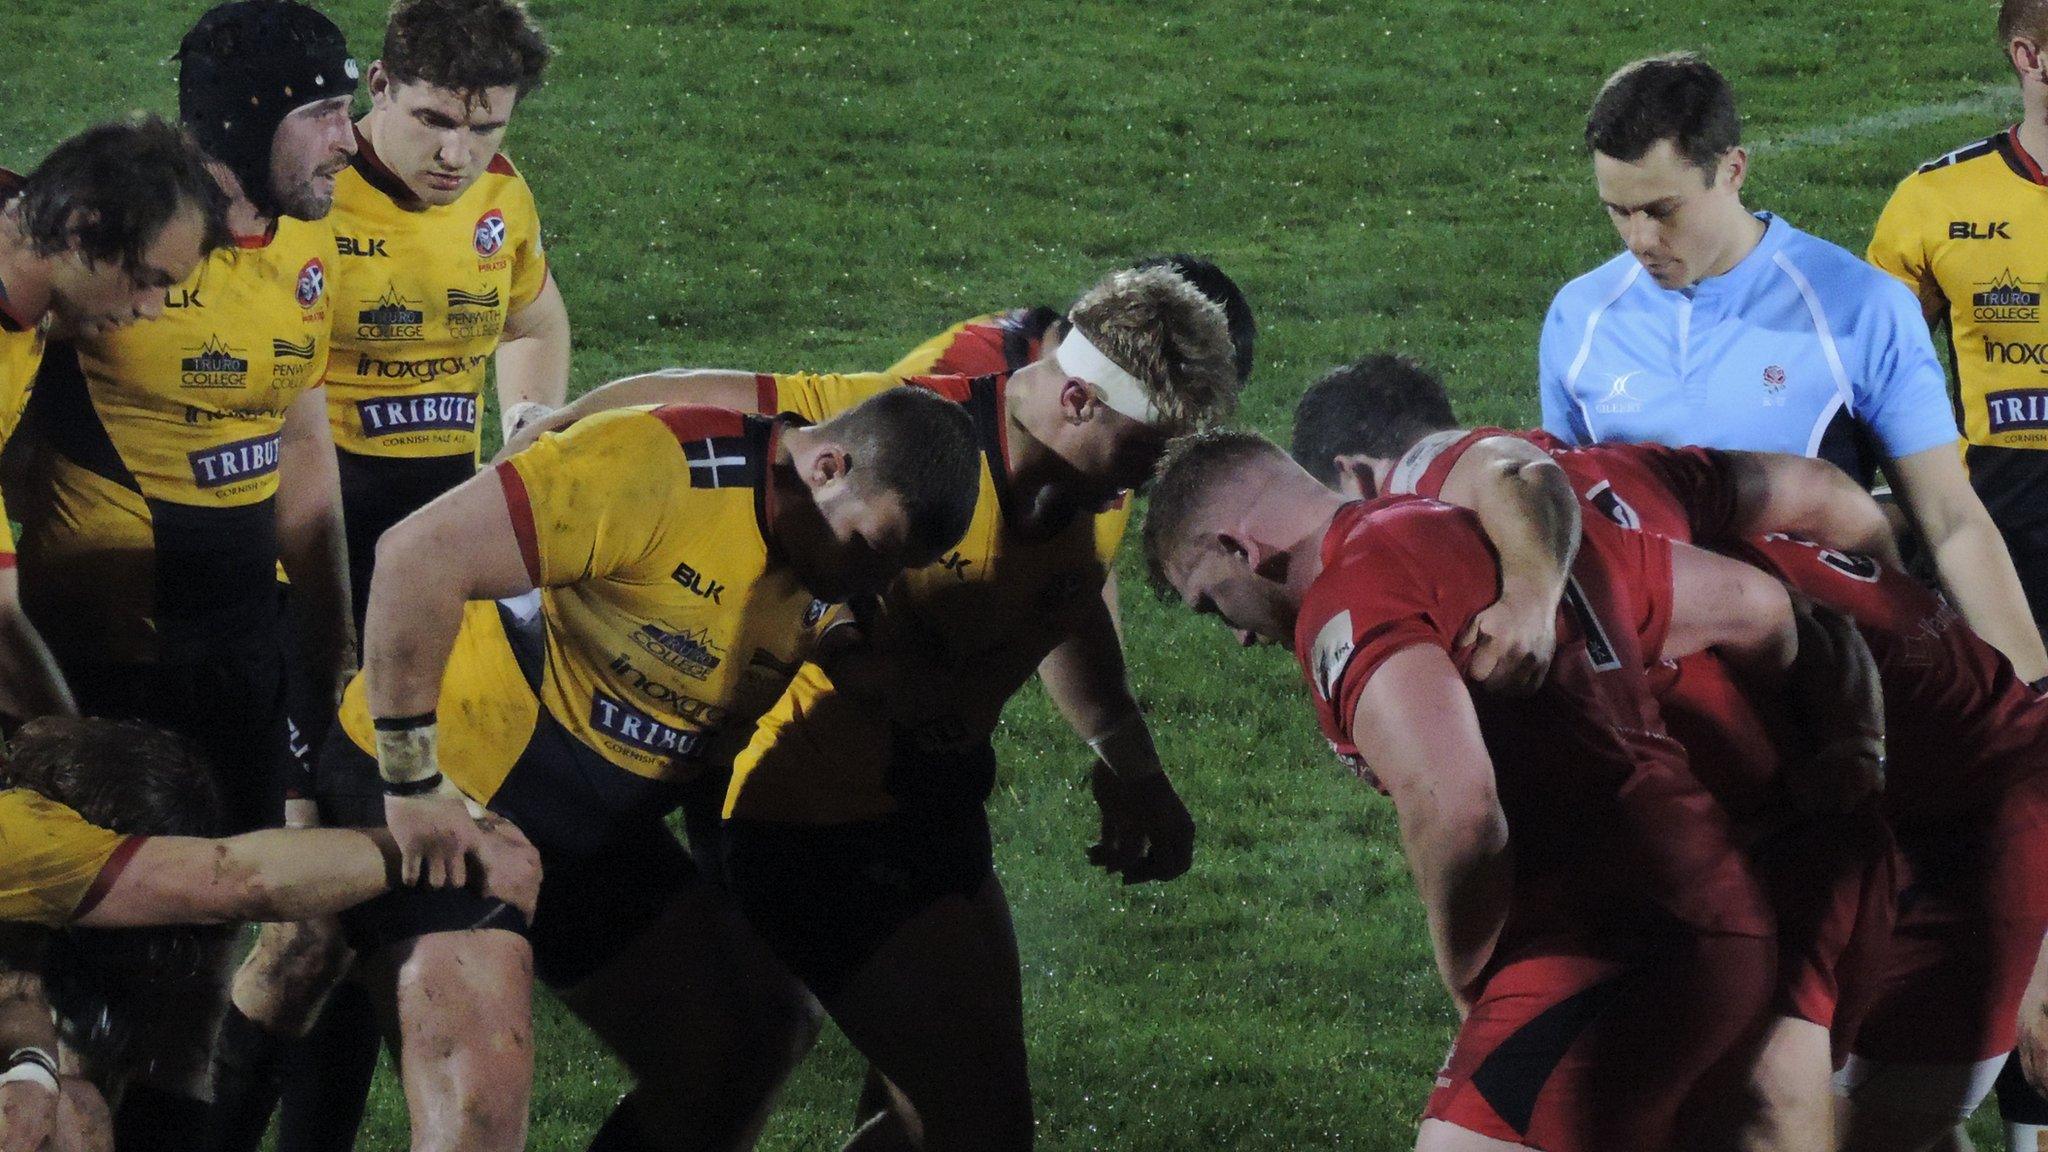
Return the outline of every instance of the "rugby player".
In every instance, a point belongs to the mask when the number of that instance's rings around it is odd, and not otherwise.
[[[39,451],[9,500],[22,520],[21,561],[24,598],[86,714],[141,717],[196,740],[220,775],[230,831],[276,825],[285,814],[287,631],[276,573],[280,562],[292,582],[290,635],[309,694],[330,707],[354,658],[337,471],[320,384],[327,364],[333,231],[325,223],[337,175],[355,148],[347,110],[358,79],[340,29],[316,10],[289,0],[245,0],[210,8],[185,35],[178,54],[180,119],[208,154],[212,174],[227,194],[234,245],[209,256],[192,276],[165,291],[163,315],[50,350],[23,425]],[[210,1022],[183,1035],[193,1096],[205,1096],[214,1031]],[[144,1145],[188,1138],[163,1125],[138,1125]]]
[[[2048,621],[2048,511],[2048,398],[2041,390],[2042,353],[2048,350],[2048,322],[2041,310],[2042,283],[2029,256],[2048,224],[2041,160],[2048,156],[2048,5],[2042,0],[2004,0],[1996,26],[1999,44],[2018,79],[2023,114],[2017,123],[1924,164],[1899,184],[1878,221],[1866,256],[1914,290],[1931,327],[1946,327],[1956,371],[1954,394],[1964,437],[1963,460],[1969,479],[2005,540],[2037,627]],[[2007,1067],[1997,1087],[2009,1147],[2031,1149],[2048,1137],[2048,1100],[2026,1085],[2017,1060]]]
[[[666,1125],[645,1137],[660,1147],[749,1147],[775,1084],[817,1027],[813,1010],[662,821],[682,804],[694,830],[717,830],[715,799],[690,786],[701,773],[715,782],[818,639],[832,602],[874,594],[905,567],[930,564],[961,538],[973,510],[976,461],[970,422],[961,408],[913,390],[893,390],[818,424],[689,406],[615,412],[578,424],[453,489],[384,535],[372,584],[364,672],[351,685],[316,780],[324,820],[347,825],[388,823],[404,854],[405,876],[429,886],[375,900],[343,917],[353,944],[374,958],[378,994],[395,998],[415,1148],[515,1148],[522,1145],[531,1080],[530,982],[536,972],[624,1061]],[[482,804],[516,822],[539,846],[546,874],[531,925],[491,903],[441,889],[462,882],[472,828],[464,803]]]
[[[0,1078],[0,1140],[8,1147],[39,1147],[32,1132],[45,1132],[55,1147],[105,1147],[84,1137],[109,1128],[97,1090],[82,1078],[54,1078],[57,1034],[43,984],[48,928],[125,928],[285,919],[332,914],[388,890],[396,871],[396,850],[384,833],[355,830],[269,830],[212,840],[220,803],[207,770],[184,740],[138,722],[51,718],[24,727],[0,772],[0,837],[11,847],[0,863],[0,1046],[12,1054]],[[479,886],[486,894],[530,910],[538,884],[538,859],[510,823],[495,819],[478,842]]]
[[[1774,536],[1754,542],[1762,529],[1797,531],[1825,540],[1889,545],[1882,515],[1863,492],[1836,470],[1781,456],[1616,445],[1550,454],[1599,513],[1622,524],[1730,549],[1856,620],[1875,654],[1887,698],[1890,765],[1884,812],[1904,854],[1907,894],[1889,947],[1871,953],[1862,939],[1886,918],[1852,907],[1854,923],[1844,926],[1840,910],[1805,930],[1813,943],[1785,942],[1790,1018],[1780,1022],[1779,1064],[1760,1063],[1763,1097],[1803,1139],[1769,1146],[1812,1147],[1826,1136],[1810,1118],[1823,1048],[1798,1039],[1801,1020],[1835,1027],[1835,1052],[1852,1056],[1838,1083],[1849,1099],[1848,1148],[1875,1151],[1936,1147],[1979,1103],[2015,1038],[2014,1019],[2022,990],[2048,920],[2036,888],[2048,842],[2034,828],[2048,783],[2048,715],[1998,652],[1974,634],[1943,601],[1900,573],[1898,565]],[[1390,459],[1369,450],[1346,457],[1311,448],[1311,457],[1360,471],[1345,484],[1449,494],[1483,505],[1494,479],[1483,461],[1514,438],[1498,431],[1431,433],[1450,416],[1439,385],[1411,365],[1405,380],[1381,367],[1376,377],[1325,379],[1303,400],[1302,411],[1318,417],[1312,443],[1364,442],[1375,432],[1415,445]],[[1792,879],[1825,892],[1802,864],[1773,884],[1783,934],[1812,913]],[[1666,695],[1667,713],[1698,702]],[[1799,849],[1810,858],[1822,842],[1806,836]],[[1863,900],[1887,888],[1866,881]],[[1417,420],[1416,406],[1440,414]]]
[[[178,129],[153,116],[92,127],[57,146],[27,178],[0,168],[0,446],[11,437],[24,411],[52,324],[71,332],[107,330],[162,312],[164,289],[188,278],[207,254],[227,243],[226,197],[206,170],[204,154]],[[0,714],[18,720],[78,711],[68,684],[22,607],[11,525],[0,533]],[[0,524],[9,519],[0,505]]]
[[[740,759],[726,803],[729,881],[753,924],[896,1090],[889,1138],[920,1138],[930,1147],[1019,1148],[1031,1142],[1032,1112],[1023,1042],[1018,962],[1006,898],[994,873],[985,803],[996,773],[993,733],[1006,701],[1057,652],[1071,658],[1045,684],[1063,714],[1096,753],[1103,836],[1088,858],[1127,882],[1172,879],[1190,866],[1194,825],[1159,761],[1147,724],[1126,681],[1121,645],[1102,586],[1128,516],[1122,494],[1145,480],[1169,436],[1229,412],[1239,383],[1223,311],[1167,267],[1113,273],[1081,296],[1057,349],[1013,374],[977,377],[783,376],[697,371],[637,378],[636,389],[665,383],[667,394],[821,416],[907,383],[959,400],[973,417],[984,456],[979,504],[967,539],[938,566],[913,573],[869,620],[870,644],[832,664],[806,664]]]
[[[499,149],[517,105],[537,86],[552,50],[517,0],[409,0],[392,8],[381,55],[365,75],[372,108],[357,124],[355,160],[337,176],[332,223],[336,246],[327,290],[336,302],[326,386],[329,426],[337,448],[355,624],[361,628],[377,539],[394,523],[476,472],[480,412],[487,365],[494,364],[505,429],[563,403],[571,348],[568,315],[541,251],[537,210],[524,178]],[[311,949],[336,945],[283,925],[268,928],[237,981],[236,1001],[223,1025],[215,1098],[222,1120],[237,1130],[222,1148],[254,1150],[269,1116],[283,1043],[313,1023],[277,1015],[303,998],[269,993]],[[320,1035],[294,1056],[314,1063],[293,1073],[278,1137],[282,1152],[348,1148],[353,1142],[377,1048],[375,1021],[358,986],[348,984],[320,1020]],[[332,715],[317,699],[296,709],[293,722],[305,747],[318,749]]]
[[[1887,933],[1894,876],[1889,837],[1873,808],[1819,820],[1795,820],[1785,800],[1812,777],[1801,756],[1782,751],[1800,743],[1781,712],[1742,687],[1713,653],[1703,653],[1650,671],[1649,681],[1668,727],[1686,745],[1697,774],[1732,816],[1778,910],[1781,953],[1777,1014],[1722,1114],[1747,1149],[1802,1149],[1826,1143],[1834,1123],[1828,1082],[1832,1051],[1845,1051]],[[1594,461],[1625,451],[1545,453],[1548,436],[1460,430],[1441,382],[1418,363],[1383,354],[1334,370],[1308,389],[1296,405],[1292,450],[1295,460],[1324,484],[1352,498],[1414,493],[1472,509],[1501,556],[1504,607],[1513,588],[1545,587],[1560,571],[1528,541],[1531,525],[1559,520],[1555,501],[1584,499],[1592,513],[1625,524],[1633,514]],[[1744,535],[1794,531],[1897,558],[1883,514],[1862,487],[1825,461],[1770,453],[1727,453],[1743,489],[1733,516]]]
[[[148,717],[197,741],[222,773],[231,824],[240,830],[277,823],[281,805],[277,775],[285,745],[277,563],[293,577],[301,645],[320,680],[336,692],[351,661],[338,492],[320,382],[326,363],[332,233],[324,224],[335,177],[354,148],[346,115],[356,73],[338,28],[312,9],[286,0],[245,0],[209,10],[185,37],[180,52],[180,114],[229,196],[234,245],[211,255],[192,276],[163,292],[163,315],[51,350],[26,418],[43,451],[34,474],[20,483],[24,595],[87,713]]]
[[[1201,436],[1176,452],[1153,491],[1145,532],[1147,564],[1157,581],[1199,612],[1220,615],[1244,643],[1292,637],[1326,735],[1362,775],[1394,799],[1444,981],[1466,1020],[1423,1123],[1419,1149],[1672,1147],[1682,1107],[1702,1076],[1753,1029],[1767,1005],[1775,954],[1770,912],[1723,815],[1688,768],[1680,748],[1659,733],[1643,663],[1711,647],[1802,700],[1802,713],[1875,761],[1876,695],[1854,707],[1832,694],[1855,683],[1839,673],[1868,660],[1848,631],[1808,617],[1775,581],[1732,561],[1587,519],[1562,610],[1557,654],[1534,696],[1469,695],[1460,681],[1458,634],[1496,595],[1500,568],[1472,513],[1409,497],[1357,503],[1325,488],[1265,439],[1245,432]],[[1641,648],[1634,615],[1660,580],[1684,592]]]
[[[1978,633],[1999,646],[2029,678],[2048,675],[2048,659],[2005,545],[1961,466],[1956,427],[1939,362],[1912,294],[1856,257],[1767,213],[1751,214],[1740,198],[1749,167],[1732,90],[1721,74],[1695,55],[1677,54],[1632,62],[1610,77],[1591,106],[1585,134],[1600,199],[1628,250],[1560,289],[1545,320],[1539,356],[1544,429],[1571,445],[1643,441],[1820,456],[1864,483],[1881,466],[1956,603]]]

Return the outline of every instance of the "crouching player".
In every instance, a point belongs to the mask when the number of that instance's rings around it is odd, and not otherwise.
[[[126,928],[284,920],[330,915],[390,890],[398,865],[396,849],[385,833],[335,829],[265,830],[222,839],[208,838],[222,820],[212,778],[195,751],[173,735],[128,721],[45,719],[23,729],[0,775],[0,839],[8,848],[0,858],[0,1049],[12,1053],[0,1078],[0,1147],[105,1148],[113,1135],[99,1088],[119,1086],[58,1073],[56,1034],[44,983],[53,928]],[[530,911],[538,884],[538,862],[531,848],[508,822],[487,817],[474,838],[473,876],[485,896]]]
[[[1777,911],[1781,957],[1776,1016],[1742,1070],[1732,1068],[1717,1126],[1751,1152],[1823,1147],[1835,1126],[1828,1084],[1832,1057],[1842,1053],[1873,988],[1891,930],[1897,864],[1889,832],[1874,802],[1848,812],[1808,810],[1836,778],[1813,762],[1777,700],[1747,689],[1715,653],[1705,652],[1648,671],[1667,729],[1685,744],[1696,773],[1733,818]],[[1418,363],[1380,354],[1334,370],[1308,389],[1297,403],[1292,451],[1302,467],[1347,497],[1413,493],[1472,509],[1502,558],[1500,600],[1475,619],[1471,673],[1509,682],[1541,672],[1552,638],[1544,597],[1554,603],[1569,561],[1539,525],[1556,519],[1559,500],[1630,528],[1647,526],[1679,541],[1693,541],[1684,519],[1659,515],[1669,500],[1644,509],[1631,502],[1650,480],[1627,464],[1639,450],[1626,444],[1547,453],[1545,434],[1459,429],[1442,383]],[[1772,453],[1723,453],[1738,491],[1730,500],[1728,530],[1743,537],[1775,531],[1803,532],[1845,547],[1895,554],[1883,514],[1853,480],[1826,462]],[[1489,668],[1488,641],[1520,641]]]
[[[680,1120],[662,1135],[687,1147],[749,1147],[776,1082],[815,1021],[802,994],[750,938],[664,822],[695,774],[725,765],[810,651],[830,602],[876,593],[904,568],[930,564],[961,538],[974,508],[976,456],[968,417],[957,405],[911,389],[891,391],[818,425],[691,406],[624,411],[583,422],[456,488],[389,531],[380,544],[368,615],[366,671],[352,684],[315,782],[325,822],[388,825],[405,855],[405,875],[428,886],[372,901],[343,919],[358,949],[373,954],[373,987],[396,1002],[415,1149],[522,1147],[531,1082],[530,979],[537,972],[623,1059],[642,1087]],[[533,838],[548,870],[531,926],[500,905],[459,891],[472,832],[469,802],[508,816]]]
[[[1646,587],[1673,580],[1691,591],[1658,647],[1668,656],[1712,646],[1759,676],[1777,676],[1821,720],[1860,657],[1848,632],[1816,628],[1775,581],[1739,564],[1590,520],[1559,617],[1557,652],[1533,696],[1469,695],[1461,681],[1459,635],[1496,597],[1501,567],[1472,513],[1413,498],[1353,504],[1322,486],[1262,437],[1233,433],[1196,438],[1174,454],[1154,491],[1145,532],[1148,566],[1193,609],[1222,616],[1245,639],[1293,640],[1327,736],[1394,799],[1443,976],[1466,1019],[1425,1119],[1419,1148],[1667,1148],[1695,1084],[1762,1020],[1773,984],[1771,914],[1722,814],[1657,725],[1633,623]],[[1863,708],[1835,707],[1827,733],[1874,760],[1875,696]]]

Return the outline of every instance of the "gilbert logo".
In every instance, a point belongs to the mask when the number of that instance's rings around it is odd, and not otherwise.
[[[501,210],[492,209],[479,218],[474,228],[474,247],[480,257],[488,258],[497,254],[502,247],[507,233],[506,223]]]
[[[1595,411],[1605,414],[1630,413],[1642,410],[1643,402],[1628,392],[1627,382],[1642,372],[1638,370],[1614,376],[1611,380],[1608,393],[1593,405]]]

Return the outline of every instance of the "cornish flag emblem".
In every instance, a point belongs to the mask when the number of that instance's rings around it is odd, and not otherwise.
[[[506,235],[506,224],[501,211],[494,209],[481,216],[475,227],[474,242],[477,253],[483,257],[493,256],[502,248]]]
[[[308,261],[302,268],[296,283],[296,299],[302,308],[311,308],[321,297],[324,291],[324,266],[317,257]]]

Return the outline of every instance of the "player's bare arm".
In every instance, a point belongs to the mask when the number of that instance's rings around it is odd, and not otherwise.
[[[1354,709],[1349,732],[1359,754],[1396,805],[1404,849],[1427,915],[1439,973],[1462,1011],[1468,1007],[1507,918],[1513,868],[1508,828],[1495,788],[1494,772],[1465,683],[1445,652],[1427,645],[1414,645],[1394,654],[1372,674]]]
[[[2003,538],[1970,483],[1953,443],[1889,461],[1885,467],[1905,509],[1935,560],[1943,584],[1973,630],[2007,656],[2022,679],[2030,682],[2048,675],[2048,657]]]
[[[571,352],[571,328],[568,313],[556,281],[549,274],[537,298],[507,317],[503,336],[495,355],[498,400],[504,435],[507,442],[526,425],[561,408],[566,401]]]
[[[0,712],[21,721],[45,715],[78,715],[75,700],[50,651],[20,602],[18,569],[11,567],[0,568]]]
[[[1119,634],[1105,598],[1092,596],[1079,610],[1068,633],[1039,664],[1039,675],[1057,708],[1073,730],[1087,742],[1098,758],[1091,769],[1091,788],[1101,813],[1100,838],[1088,851],[1090,862],[1130,883],[1173,879],[1191,866],[1195,824],[1160,762],[1149,726],[1130,688]]]
[[[1733,534],[1743,538],[1774,533],[1793,535],[1836,550],[1872,556],[1896,570],[1903,567],[1889,520],[1871,495],[1841,469],[1824,460],[1781,453],[1730,451],[1724,453],[1735,489],[1737,503],[1731,527]]]
[[[1556,611],[1579,540],[1580,505],[1565,474],[1541,449],[1515,436],[1492,436],[1471,446],[1445,479],[1441,499],[1473,510],[1501,556],[1502,590],[1499,600],[1471,621],[1457,642],[1475,645],[1467,673],[1490,690],[1524,694],[1534,691],[1544,678],[1554,651]]]
[[[497,458],[501,460],[522,450],[546,431],[559,431],[588,416],[618,408],[683,403],[751,411],[758,401],[757,377],[751,373],[730,370],[670,368],[621,378],[594,388],[559,409],[528,422],[513,435],[509,435]]]
[[[1882,692],[1874,659],[1853,625],[1840,615],[1814,605],[1772,577],[1744,563],[1685,545],[1672,544],[1672,623],[1661,656],[1673,660],[1711,647],[1762,690],[1784,692],[1803,730],[1811,735],[1811,755],[1790,761],[1783,782],[1788,797],[1799,809],[1816,812],[1845,812],[1881,788],[1884,722]]]
[[[397,872],[397,847],[383,830],[316,828],[264,830],[218,840],[189,837],[155,837],[144,842],[108,887],[104,897],[77,921],[87,927],[142,927],[167,924],[296,921],[332,915],[388,891]],[[488,817],[478,829],[476,852],[486,894],[518,907],[530,917],[539,882],[539,859],[526,839],[507,821]]]
[[[403,882],[425,881],[435,887],[464,885],[467,878],[466,858],[478,848],[480,834],[459,791],[440,775],[434,714],[446,665],[468,600],[508,597],[533,589],[504,490],[496,470],[486,470],[448,492],[389,530],[379,542],[366,619],[365,673],[370,714],[376,722],[379,767],[385,781],[387,822],[402,852]]]
[[[6,1056],[0,1068],[0,1152],[38,1152],[53,1135],[59,1122],[60,1083],[57,1073],[58,1038],[40,970],[46,930],[30,925],[0,925],[0,1053]]]
[[[280,561],[292,583],[290,602],[308,682],[329,689],[332,705],[338,707],[341,691],[355,666],[357,651],[353,625],[339,471],[327,415],[324,386],[303,391],[286,412],[281,433],[276,510]]]
[[[2044,940],[2042,949],[2020,1004],[2019,1030],[2017,1052],[2028,1082],[2038,1091],[2048,1092],[2048,940]]]

